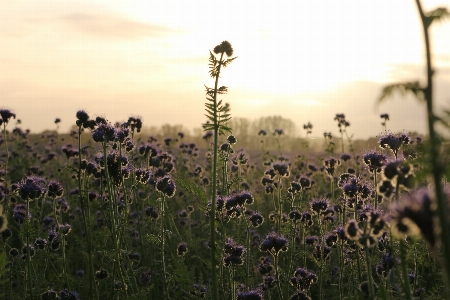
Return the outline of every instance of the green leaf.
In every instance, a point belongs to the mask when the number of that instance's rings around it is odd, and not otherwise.
[[[207,108],[204,110],[206,111],[210,114],[208,115],[214,116],[214,112],[211,110]]]
[[[230,58],[227,59],[222,62],[222,66],[225,67],[227,66],[237,58],[237,55],[236,57]]]
[[[425,23],[428,28],[432,23],[434,21],[442,21],[448,18],[450,18],[450,12],[446,9],[448,8],[444,8],[440,7],[442,8],[437,8],[433,10],[426,14],[426,18]]]
[[[206,204],[207,200],[207,196],[205,192],[200,188],[193,183],[187,180],[176,178],[175,181],[177,184],[178,185],[186,191],[192,194],[201,200]]]
[[[413,93],[416,97],[418,99],[421,101],[425,101],[425,96],[423,88],[421,88],[419,83],[420,82],[416,81],[414,82],[395,83],[384,87],[381,94],[378,99],[378,103],[380,103],[390,97],[395,93],[399,93],[402,95],[406,95],[407,91]]]
[[[225,123],[229,121],[231,118],[231,117],[227,118],[224,118],[226,119],[220,118],[219,122],[221,123]]]
[[[215,118],[208,115],[205,115],[210,121],[214,122],[215,119],[213,119]],[[212,125],[213,125],[213,124],[212,123]]]

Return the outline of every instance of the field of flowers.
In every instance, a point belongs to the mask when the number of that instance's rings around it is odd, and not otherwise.
[[[450,299],[448,233],[450,190],[445,179],[450,173],[447,143],[430,128],[430,135],[423,138],[406,132],[394,133],[386,130],[389,114],[381,115],[383,130],[375,147],[362,151],[354,147],[348,121],[342,113],[336,114],[335,119],[340,136],[324,133],[324,150],[312,148],[307,137],[314,130],[311,122],[304,125],[306,135],[295,154],[283,149],[283,128],[267,133],[264,128],[254,133],[261,141],[259,149],[247,149],[231,131],[229,106],[218,100],[218,95],[227,93],[227,88],[218,84],[221,71],[234,61],[232,45],[225,40],[210,52],[210,75],[216,81],[213,88],[206,87],[206,113],[205,134],[201,142],[192,142],[182,131],[173,136],[157,137],[143,134],[142,118],[134,116],[121,123],[113,123],[102,117],[92,117],[85,109],[74,113],[74,129],[70,134],[60,134],[57,130],[37,136],[12,125],[17,116],[12,109],[0,108],[0,234],[0,299],[247,299]],[[415,86],[397,84],[384,91],[385,97],[396,88],[414,92]],[[423,97],[431,102],[427,90],[423,89]]]

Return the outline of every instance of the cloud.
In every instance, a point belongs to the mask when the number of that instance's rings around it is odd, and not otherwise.
[[[61,19],[63,22],[69,25],[74,29],[80,32],[97,37],[109,39],[132,39],[150,37],[160,37],[167,34],[177,33],[181,31],[158,25],[152,24],[126,19],[121,16],[112,14],[108,15],[100,15],[83,12],[76,12],[64,15]]]

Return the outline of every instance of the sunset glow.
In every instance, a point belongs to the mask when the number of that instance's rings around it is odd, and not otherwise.
[[[314,134],[319,136],[325,131],[337,130],[332,117],[337,113],[345,113],[352,126],[348,129],[358,137],[378,134],[381,130],[379,114],[387,111],[391,116],[390,128],[395,131],[414,130],[425,133],[424,109],[412,99],[398,99],[376,107],[375,102],[383,85],[390,82],[425,79],[423,35],[413,0],[383,1],[376,0],[356,1],[176,1],[17,1],[0,1],[0,106],[14,110],[23,122],[22,126],[35,132],[54,128],[53,120],[57,117],[62,118],[61,129],[68,130],[74,122],[76,109],[84,108],[93,114],[105,115],[112,121],[124,120],[130,115],[141,114],[145,125],[182,124],[188,128],[199,127],[203,121],[204,85],[214,85],[208,75],[208,51],[223,40],[231,41],[238,59],[222,76],[221,82],[230,88],[223,100],[231,104],[232,116],[253,119],[263,116],[278,115],[294,120],[299,127],[310,120],[315,125]],[[450,21],[433,25],[432,40],[436,70],[435,93],[437,107],[449,106],[450,100]],[[426,9],[450,5],[446,0],[423,0]]]

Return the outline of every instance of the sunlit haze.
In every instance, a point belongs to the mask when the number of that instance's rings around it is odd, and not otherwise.
[[[391,120],[387,127],[393,131],[415,131],[426,133],[424,105],[409,97],[396,97],[377,106],[376,100],[385,84],[402,81],[425,80],[425,59],[422,28],[414,0],[280,1],[118,1],[0,0],[0,108],[12,109],[22,121],[21,127],[36,132],[55,128],[54,119],[61,118],[60,131],[67,131],[75,122],[76,110],[85,109],[93,116],[103,115],[113,122],[126,120],[131,115],[141,115],[145,126],[159,126],[163,124],[182,124],[189,129],[200,127],[204,121],[205,85],[213,87],[214,83],[208,74],[208,52],[225,39],[232,43],[237,59],[221,73],[220,85],[228,86],[230,92],[221,98],[230,104],[232,116],[254,119],[264,116],[280,115],[294,121],[298,127],[297,134],[303,134],[301,127],[309,121],[314,125],[313,135],[320,136],[326,131],[339,133],[334,119],[335,113],[344,113],[351,124],[347,131],[359,138],[374,136],[382,131],[380,113],[389,113]],[[431,31],[434,69],[436,110],[450,106],[450,21],[433,24]],[[449,0],[422,0],[425,10],[450,6]]]

